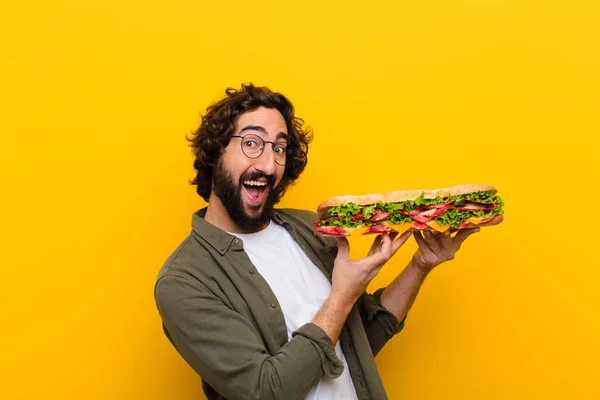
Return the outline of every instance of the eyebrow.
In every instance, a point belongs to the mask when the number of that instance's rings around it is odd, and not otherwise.
[[[268,134],[265,128],[261,126],[257,125],[248,125],[243,128],[239,131],[239,135],[240,134],[245,131],[252,130],[257,131],[265,135]],[[289,135],[283,132],[279,132],[275,140],[284,139],[287,141],[289,137]]]

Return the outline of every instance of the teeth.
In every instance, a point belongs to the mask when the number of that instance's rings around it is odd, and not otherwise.
[[[243,184],[251,186],[266,186],[266,184],[265,182],[251,181],[244,181]]]

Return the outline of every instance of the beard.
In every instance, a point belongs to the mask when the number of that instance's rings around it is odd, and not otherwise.
[[[215,165],[213,173],[213,188],[215,195],[219,198],[230,218],[240,229],[250,231],[257,231],[263,228],[273,217],[274,207],[278,198],[278,193],[273,186],[275,182],[275,176],[271,175],[268,176],[258,172],[246,172],[240,176],[239,180],[236,184],[230,171],[228,171],[220,158]],[[247,212],[242,199],[243,181],[260,179],[266,177],[267,183],[264,190],[268,190],[267,196],[263,204],[249,207],[250,213]]]

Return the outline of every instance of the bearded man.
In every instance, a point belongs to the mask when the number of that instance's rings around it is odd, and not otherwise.
[[[462,230],[452,238],[450,234],[414,233],[419,248],[399,275],[386,287],[367,294],[366,288],[382,267],[410,237],[410,231],[398,237],[384,233],[376,237],[368,254],[362,259],[350,260],[348,239],[317,236],[312,229],[318,214],[306,210],[274,208],[287,189],[300,175],[306,166],[308,149],[313,135],[295,115],[293,105],[283,94],[249,84],[238,90],[228,89],[224,98],[210,106],[190,141],[194,152],[196,176],[192,181],[208,206],[193,214],[191,233],[168,258],[158,275],[154,293],[164,332],[175,348],[202,379],[203,389],[208,399],[319,399],[387,399],[386,394],[373,358],[392,337],[402,330],[406,316],[426,277],[434,267],[452,258],[464,240],[479,229]]]

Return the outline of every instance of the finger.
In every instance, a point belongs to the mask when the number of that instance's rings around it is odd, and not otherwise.
[[[425,240],[429,247],[432,251],[437,252],[440,250],[440,246],[438,238],[429,230],[425,230],[424,233]]]
[[[396,253],[401,246],[406,242],[411,235],[411,232],[407,231],[400,236],[392,242],[392,255]],[[397,232],[396,235],[394,236],[397,236]]]
[[[350,249],[348,239],[345,237],[336,237],[338,244],[338,252],[337,257],[340,257],[344,259],[349,259],[349,253]]]
[[[383,233],[381,241],[382,241],[379,251],[373,253],[364,258],[363,261],[371,268],[379,267],[389,259],[389,254],[391,247],[391,241],[387,233]]]
[[[475,233],[480,231],[480,227],[475,227],[477,228],[470,228],[464,229],[458,232],[456,236],[454,237],[453,241],[456,251],[460,248],[462,244],[466,239],[466,238]]]
[[[425,240],[423,236],[422,232],[417,230],[413,232],[413,235],[418,245],[421,250],[430,250],[430,249]]]
[[[431,230],[426,230],[422,232],[427,242],[434,241],[436,241],[436,237],[432,232]]]
[[[384,233],[382,236],[381,253],[385,256],[389,257],[390,251],[391,253],[391,247],[392,241],[389,235],[390,234]]]
[[[369,251],[368,254],[369,255],[373,254],[378,251],[378,249],[381,244],[381,235],[377,235],[375,238]]]
[[[453,241],[449,230],[439,234],[438,236],[439,242],[442,248],[445,249],[451,249],[453,245]]]

